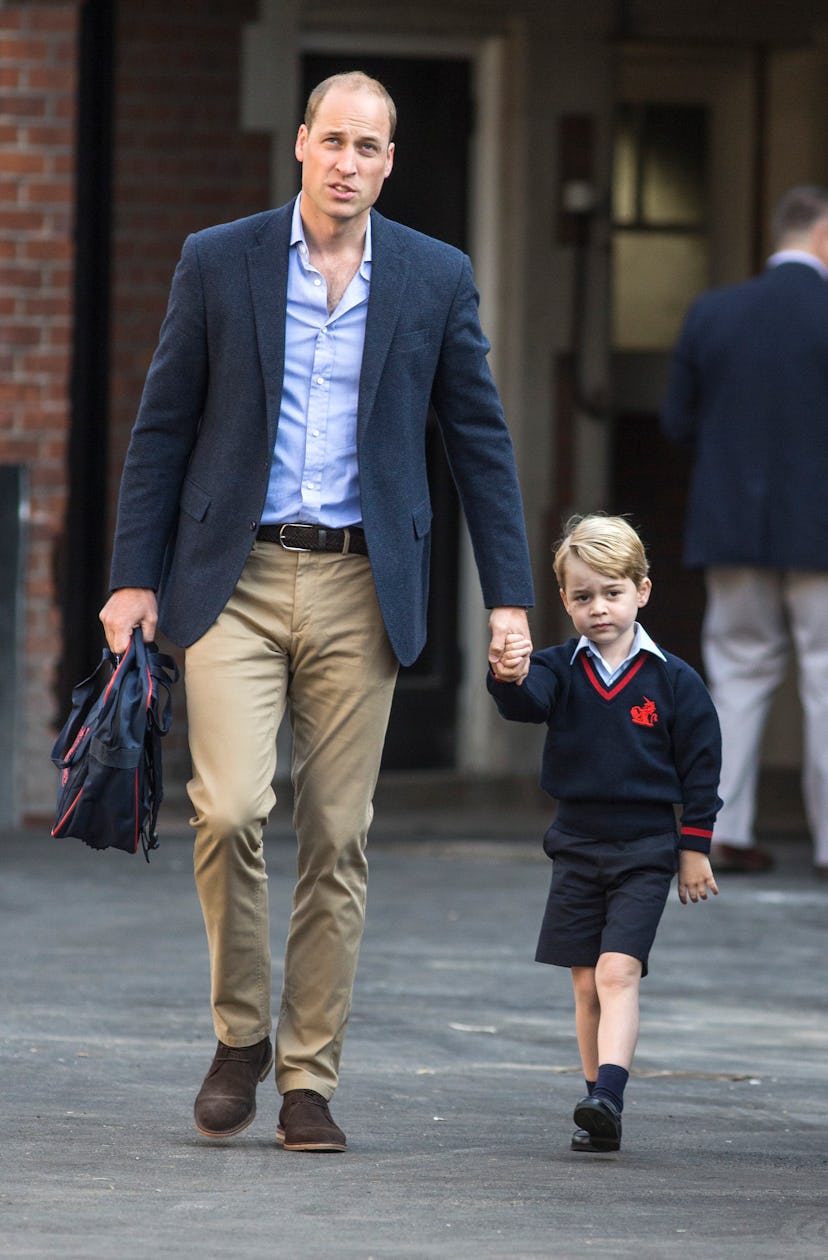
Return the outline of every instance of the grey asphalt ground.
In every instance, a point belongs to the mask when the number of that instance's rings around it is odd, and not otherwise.
[[[828,1257],[828,1021],[825,968],[828,884],[814,882],[807,839],[791,829],[768,837],[779,863],[771,875],[721,877],[718,901],[684,908],[671,898],[643,987],[641,1040],[624,1116],[624,1146],[619,1155],[583,1156],[569,1151],[572,1106],[582,1094],[567,973],[532,962],[550,868],[539,847],[543,820],[534,810],[423,811],[379,808],[372,835],[368,922],[334,1115],[350,1136],[346,1155],[286,1154],[273,1143],[278,1106],[272,1078],[259,1088],[258,1117],[235,1140],[211,1144],[192,1128],[192,1101],[214,1050],[203,928],[192,882],[190,843],[182,814],[162,817],[162,843],[151,863],[113,851],[99,854],[34,825],[0,834],[0,893],[2,1125],[0,1129],[0,1256],[75,1260],[259,1257],[379,1260],[567,1260],[587,1256],[714,1260]],[[291,836],[277,825],[268,831],[274,958],[281,956],[294,864]]]

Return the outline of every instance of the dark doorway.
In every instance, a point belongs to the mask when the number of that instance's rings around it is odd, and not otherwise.
[[[110,207],[112,124],[113,34],[114,18],[112,0],[86,0],[80,11],[78,74],[77,172],[75,222],[76,265],[75,270],[73,359],[70,391],[71,423],[68,458],[69,492],[65,530],[56,564],[65,631],[57,686],[59,711],[69,711],[72,687],[89,673],[100,655],[103,639],[97,615],[106,593],[105,538],[102,529],[107,481]]]
[[[684,518],[690,467],[690,457],[666,441],[660,433],[657,415],[647,412],[628,412],[618,416],[615,422],[612,462],[612,510],[627,516],[642,535],[650,562],[653,594],[640,619],[650,634],[666,650],[683,658],[701,672],[701,625],[705,601],[703,577],[699,570],[686,570],[682,561]]]
[[[468,147],[471,126],[470,69],[467,61],[354,55],[309,55],[304,58],[302,108],[311,88],[331,74],[358,68],[383,82],[398,107],[395,165],[376,207],[384,215],[465,250],[467,231]],[[383,769],[449,768],[454,765],[458,674],[459,669],[457,592],[459,543],[459,506],[436,424],[432,419],[428,429],[427,450],[433,510],[431,581],[427,646],[414,666],[400,671],[383,760]]]

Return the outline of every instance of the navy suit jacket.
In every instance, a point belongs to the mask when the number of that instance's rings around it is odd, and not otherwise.
[[[171,288],[168,309],[147,378],[124,466],[112,560],[111,586],[158,589],[160,628],[175,642],[187,647],[209,629],[234,589],[255,538],[267,492],[283,379],[291,205],[193,234],[185,242]],[[425,643],[429,572],[431,511],[424,438],[429,405],[433,403],[470,532],[486,606],[530,606],[534,600],[521,499],[510,438],[486,358],[489,346],[481,330],[470,262],[460,251],[372,213],[372,274],[359,393],[357,442],[363,520],[378,599],[390,640],[400,663],[411,664]]]
[[[694,455],[685,537],[685,560],[689,566],[729,565],[828,570],[828,508],[825,501],[828,478],[828,284],[812,266],[793,261],[769,268],[749,281],[703,294],[690,309],[674,353],[662,417],[662,429],[669,438],[692,447]]]

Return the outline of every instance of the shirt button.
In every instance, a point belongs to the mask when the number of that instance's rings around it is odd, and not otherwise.
[[[312,432],[312,436],[317,437],[319,436],[319,430],[317,429],[313,429]]]
[[[320,376],[316,378],[317,382],[317,384],[321,385],[325,383],[324,378],[325,377]]]
[[[315,279],[314,280],[314,285],[317,287],[321,286],[321,279],[317,278]]]

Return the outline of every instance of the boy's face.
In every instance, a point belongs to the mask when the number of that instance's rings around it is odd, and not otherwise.
[[[565,560],[565,585],[560,592],[565,607],[577,632],[585,635],[597,645],[605,657],[608,650],[612,656],[623,649],[624,656],[631,645],[638,610],[648,602],[651,588],[650,578],[645,578],[638,588],[630,578],[613,578],[600,573],[570,553]]]

